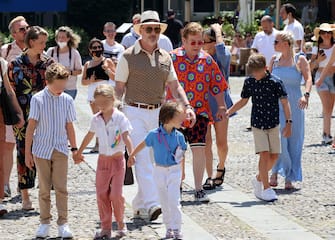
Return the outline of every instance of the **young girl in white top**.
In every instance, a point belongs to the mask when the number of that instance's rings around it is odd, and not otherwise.
[[[95,103],[100,111],[92,117],[91,126],[80,147],[77,154],[74,158],[78,161],[83,160],[82,152],[94,137],[95,134],[99,140],[99,155],[96,173],[96,188],[97,200],[101,224],[101,231],[97,233],[95,239],[99,239],[104,238],[108,239],[111,237],[112,223],[112,214],[114,214],[118,227],[117,236],[121,237],[125,235],[126,231],[126,226],[123,221],[124,213],[124,199],[122,191],[125,173],[125,162],[124,155],[125,145],[131,153],[133,146],[129,134],[132,129],[131,124],[122,112],[115,108],[115,95],[113,87],[106,84],[102,84],[97,87],[94,93]]]
[[[135,162],[134,156],[137,154],[147,146],[153,148],[155,161],[154,176],[159,195],[163,216],[163,221],[166,227],[166,238],[182,239],[181,228],[181,217],[180,194],[179,190],[182,176],[182,171],[181,162],[184,158],[184,152],[186,149],[186,144],[185,139],[182,133],[178,131],[186,117],[183,107],[175,102],[170,102],[162,105],[159,114],[160,127],[156,128],[149,132],[144,141],[140,143],[130,155],[129,157],[128,164],[131,165]]]

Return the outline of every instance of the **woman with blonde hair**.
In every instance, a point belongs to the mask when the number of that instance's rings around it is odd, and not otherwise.
[[[280,108],[280,121],[281,129],[288,123],[292,123],[292,134],[289,138],[281,137],[281,153],[277,162],[273,168],[270,180],[270,185],[274,187],[278,185],[277,178],[277,174],[280,173],[285,179],[285,189],[289,190],[294,188],[291,182],[302,181],[302,174],[301,161],[304,138],[304,111],[308,106],[309,97],[312,85],[312,79],[309,65],[307,60],[304,55],[294,53],[294,43],[293,34],[283,31],[277,34],[274,43],[276,51],[282,53],[278,58],[274,56],[270,63],[269,68],[270,72],[279,77],[283,82],[288,94],[288,98],[291,108],[291,113],[292,119],[286,119],[282,108]],[[301,82],[302,76],[305,80],[305,93],[301,94]]]
[[[55,40],[58,46],[50,47],[47,51],[47,55],[50,56],[65,67],[66,67],[70,74],[69,79],[67,83],[66,88],[64,92],[70,95],[75,100],[77,93],[77,76],[82,73],[82,60],[77,48],[81,40],[80,36],[74,33],[72,29],[66,26],[62,26],[57,29],[55,33]]]

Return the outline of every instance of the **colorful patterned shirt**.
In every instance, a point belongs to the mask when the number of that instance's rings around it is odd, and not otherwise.
[[[218,66],[211,56],[202,50],[199,53],[197,57],[193,60],[189,59],[184,48],[177,48],[171,52],[172,62],[173,60],[174,67],[177,73],[178,79],[186,94],[190,103],[195,109],[196,114],[203,116],[207,118],[211,118],[210,109],[208,100],[209,96],[209,92],[214,95],[216,95],[224,91],[228,86]]]

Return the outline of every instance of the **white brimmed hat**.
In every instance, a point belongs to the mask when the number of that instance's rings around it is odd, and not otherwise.
[[[141,21],[140,23],[133,26],[134,27],[134,31],[139,35],[140,35],[140,32],[139,31],[141,26],[144,25],[154,25],[152,24],[160,25],[161,31],[162,34],[166,29],[167,28],[167,24],[163,23],[160,22],[159,16],[157,12],[155,11],[147,10],[149,11],[144,11],[141,15]]]
[[[335,28],[333,28],[330,24],[326,23],[322,23],[320,26],[314,29],[314,35],[311,39],[314,41],[318,41],[319,37],[320,31],[331,32],[333,33],[333,37],[335,40]]]

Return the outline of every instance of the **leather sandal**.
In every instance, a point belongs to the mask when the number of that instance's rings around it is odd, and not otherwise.
[[[270,176],[270,180],[269,185],[272,187],[277,187],[278,185],[277,174],[275,173]]]
[[[34,210],[34,208],[32,206],[32,202],[28,200],[29,201],[22,201],[22,210],[27,211]]]
[[[211,190],[215,189],[216,186],[215,185],[212,179],[209,177],[209,179],[208,177],[203,185],[203,189],[206,190]]]
[[[219,177],[214,178],[213,181],[214,185],[217,186],[221,186],[223,184],[224,180],[225,173],[225,169],[226,168],[222,169],[217,168],[217,173],[221,173],[221,176]]]

